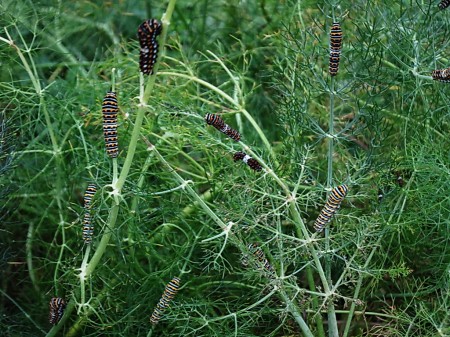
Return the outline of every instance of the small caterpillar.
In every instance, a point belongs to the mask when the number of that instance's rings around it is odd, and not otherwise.
[[[157,305],[154,310],[151,316],[150,321],[155,326],[159,321],[167,307],[169,307],[170,302],[174,297],[179,290],[180,282],[180,278],[174,277],[166,286],[163,294]]]
[[[262,169],[262,167],[260,163],[255,159],[251,157],[245,153],[240,151],[237,151],[233,156],[234,161],[242,160],[245,163],[252,169],[256,171],[261,171]]]
[[[254,243],[250,243],[247,247],[248,247],[249,251],[253,254],[269,275],[272,278],[276,277],[275,276],[275,271],[274,269],[266,258],[264,253],[260,247],[258,247],[258,245]],[[257,269],[258,268],[260,266],[256,265]]]
[[[146,75],[153,75],[153,67],[157,60],[159,47],[158,42],[156,38],[161,33],[162,29],[162,24],[158,20],[154,19],[150,19],[145,21],[139,26],[138,31],[138,35],[140,46],[140,61],[139,63],[141,72]]]
[[[331,76],[336,76],[339,69],[340,55],[342,44],[342,31],[339,23],[333,22],[330,33],[330,55],[329,68],[329,72]]]
[[[205,116],[205,120],[208,125],[211,125],[221,132],[225,134],[229,137],[236,141],[239,141],[241,136],[240,135],[237,131],[233,129],[224,122],[222,118],[218,115],[207,113]]]
[[[61,319],[64,313],[64,311],[66,307],[66,303],[64,299],[62,298],[56,297],[52,297],[49,303],[49,320],[50,324],[56,325]]]
[[[446,69],[442,69],[434,70],[432,72],[432,77],[434,80],[446,83],[450,83],[450,68],[444,68]],[[449,1],[450,3],[450,0]]]
[[[103,124],[103,128],[106,150],[108,155],[112,158],[117,158],[118,154],[118,148],[117,125],[118,103],[116,93],[114,92],[107,92],[107,93],[103,100],[102,104]]]
[[[339,207],[342,201],[345,197],[348,191],[348,186],[344,184],[339,186],[338,186],[332,190],[324,207],[315,222],[314,227],[317,232],[321,232],[327,223],[331,221],[331,219]]]

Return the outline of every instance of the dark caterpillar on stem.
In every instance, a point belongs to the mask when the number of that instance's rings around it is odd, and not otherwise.
[[[157,60],[159,47],[157,37],[162,31],[162,24],[158,20],[154,19],[150,19],[145,21],[139,26],[138,31],[138,35],[140,46],[140,59],[139,63],[141,72],[146,75],[152,75],[154,66]]]
[[[450,83],[450,68],[446,68],[444,69],[440,69],[432,71],[432,76],[433,80],[434,80],[446,83]]]
[[[342,31],[339,23],[334,22],[331,28],[330,35],[330,55],[329,68],[329,72],[331,76],[336,76],[338,72],[339,68],[340,56],[342,44]]]
[[[240,136],[239,132],[233,129],[223,121],[223,120],[219,115],[207,113],[205,116],[205,120],[208,125],[211,125],[221,132],[225,134],[229,137],[236,141],[239,141],[241,136]]]
[[[108,92],[104,98],[102,104],[103,124],[103,128],[106,150],[108,155],[112,158],[117,158],[118,154],[118,147],[117,124],[117,115],[119,110],[118,105],[117,97],[115,92]]]
[[[262,169],[262,167],[260,163],[255,159],[251,157],[245,153],[240,151],[237,151],[233,156],[234,161],[242,160],[245,163],[252,169],[256,171],[261,171]]]
[[[61,319],[64,313],[64,311],[66,307],[66,303],[64,299],[58,297],[54,297],[50,300],[49,305],[49,320],[50,324],[56,325]]]

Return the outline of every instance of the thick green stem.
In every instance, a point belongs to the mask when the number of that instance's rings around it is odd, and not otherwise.
[[[106,226],[105,232],[102,237],[101,241],[88,265],[87,265],[84,277],[88,279],[98,264],[105,251],[117,222],[117,217],[119,209],[119,204],[117,204],[112,207],[108,221],[108,226]],[[82,275],[79,276],[82,277]]]
[[[288,308],[294,319],[300,327],[304,335],[304,336],[309,337],[314,337],[314,336],[306,323],[300,314],[300,312],[293,302],[292,302],[288,296],[283,290],[279,290],[279,293],[282,298],[286,304]]]
[[[329,119],[328,142],[328,157],[327,180],[327,185],[330,189],[333,185],[333,165],[334,143],[334,100],[335,96],[334,89],[334,77],[331,77],[330,92],[330,112]],[[330,242],[329,229],[328,225],[325,229],[325,250],[328,253],[325,255],[325,269],[327,281],[330,287],[332,287],[331,266],[331,261],[330,256],[328,252],[330,252]],[[335,312],[335,308],[332,300],[330,300],[328,304],[328,314],[329,336],[332,337],[338,337],[338,329],[336,316]]]
[[[154,66],[153,70],[154,74],[149,77],[145,90],[141,90],[140,99],[137,115],[134,126],[125,162],[117,182],[113,187],[120,192],[128,176],[131,165],[132,164],[141,130],[142,124],[146,110],[151,91],[153,90],[157,71],[158,70],[161,57],[160,57]],[[170,20],[177,0],[171,0],[168,5],[167,9],[162,19],[162,23],[163,27],[161,35],[159,39],[159,47],[163,52],[168,29],[170,25]],[[140,72],[141,89],[143,85],[143,74]]]
[[[141,130],[142,123],[144,118],[145,109],[143,105],[141,104],[138,109],[138,113],[135,120],[134,127],[130,141],[126,158],[118,179],[116,183],[112,185],[113,189],[120,193],[124,185],[129,173],[132,164]]]
[[[316,296],[311,296],[312,298],[312,307],[315,312],[315,316],[314,316],[316,324],[318,337],[325,337],[325,331],[324,329],[322,316],[319,312],[318,314],[319,306],[318,297]],[[316,291],[316,287],[314,277],[310,267],[308,267],[307,271],[306,269],[306,274],[308,285],[311,291]]]
[[[85,280],[86,282],[85,273],[82,278],[81,276],[80,279],[80,304],[82,307],[86,303],[85,296]],[[85,256],[84,256],[80,270],[83,271],[85,271],[87,266],[89,256],[91,248],[91,244],[88,244],[85,252]]]

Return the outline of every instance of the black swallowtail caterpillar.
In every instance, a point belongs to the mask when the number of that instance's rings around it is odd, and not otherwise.
[[[329,68],[329,72],[331,76],[336,76],[338,72],[339,68],[340,55],[342,44],[342,31],[339,23],[333,22],[331,29],[330,36],[330,55]]]
[[[259,162],[255,159],[246,154],[246,153],[239,151],[240,152],[236,152],[233,156],[234,161],[242,160],[245,163],[252,169],[256,171],[261,171],[262,169],[262,167]]]
[[[348,186],[344,184],[334,188],[331,192],[325,205],[314,224],[314,227],[317,232],[321,232],[328,222],[330,222],[332,217],[340,206],[341,202],[345,197],[348,191]]]
[[[263,267],[272,279],[273,278],[275,277],[275,271],[266,258],[264,253],[260,247],[258,247],[258,245],[254,243],[250,243],[247,247],[248,247],[249,251],[255,256],[258,261]],[[261,267],[258,265],[255,266],[259,269]]]
[[[94,183],[90,183],[87,187],[86,191],[84,195],[84,207],[86,210],[90,209],[91,203],[94,196],[96,192],[97,188],[95,184]]]
[[[66,307],[66,303],[64,299],[58,297],[54,297],[50,300],[49,305],[49,320],[50,324],[56,325],[59,322],[63,315]]]
[[[442,0],[439,4],[438,6],[440,10],[443,10],[450,6],[450,0]]]
[[[102,103],[103,123],[103,129],[107,154],[112,158],[116,158],[118,155],[118,148],[117,125],[118,103],[116,93],[114,92],[108,92],[104,98]]]
[[[92,238],[94,230],[94,226],[92,225],[90,211],[92,200],[96,192],[97,188],[95,184],[91,183],[87,186],[87,188],[84,197],[84,203],[85,213],[83,222],[83,226],[82,237],[86,244],[90,244],[92,242]]]
[[[94,231],[94,226],[92,225],[92,221],[91,216],[89,212],[89,210],[88,209],[85,213],[83,222],[83,226],[82,235],[83,239],[86,244],[90,244],[92,242],[92,238]]]
[[[159,321],[167,307],[169,306],[170,302],[174,297],[178,291],[180,286],[180,278],[174,277],[166,286],[163,294],[157,305],[154,310],[151,316],[150,321],[155,326]]]
[[[241,136],[240,136],[239,132],[233,129],[223,121],[223,120],[219,115],[207,113],[205,116],[205,120],[208,125],[211,125],[221,132],[225,134],[229,137],[236,141],[239,141]]]
[[[440,69],[432,71],[432,78],[437,81],[448,83],[450,83],[450,68],[446,68],[444,69]],[[450,3],[450,0],[449,1]]]
[[[138,35],[140,46],[140,70],[143,74],[148,75],[153,75],[153,67],[157,60],[158,53],[158,49],[159,45],[156,39],[162,30],[162,24],[158,20],[154,19],[150,19],[145,21],[139,26],[138,31]]]

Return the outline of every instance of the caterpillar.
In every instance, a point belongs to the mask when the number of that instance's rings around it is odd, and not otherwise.
[[[439,4],[438,6],[440,10],[443,10],[450,6],[450,0],[442,0]]]
[[[49,320],[50,324],[56,325],[59,322],[63,315],[66,307],[66,303],[64,299],[62,298],[56,297],[52,297],[49,303]]]
[[[329,68],[329,72],[331,76],[336,76],[338,72],[339,68],[340,55],[342,44],[342,31],[339,23],[333,22],[330,33],[330,55]]]
[[[87,187],[86,191],[84,195],[84,207],[86,210],[90,209],[91,203],[94,196],[96,192],[97,188],[95,184],[91,183],[87,186]]]
[[[174,277],[166,286],[163,294],[157,305],[154,310],[151,316],[150,321],[152,325],[156,325],[159,321],[167,307],[169,307],[170,302],[174,297],[178,291],[180,286],[180,278]]]
[[[245,153],[240,151],[237,151],[233,156],[234,161],[242,160],[245,163],[252,169],[256,171],[261,171],[262,169],[262,167],[259,162],[255,159],[251,157]]]
[[[154,19],[150,19],[145,21],[139,26],[138,31],[138,35],[140,46],[140,61],[139,63],[141,72],[146,75],[153,75],[153,67],[157,60],[159,46],[156,37],[161,33],[162,29],[162,24],[158,20]]]
[[[253,254],[269,275],[272,278],[276,277],[275,276],[275,271],[266,258],[264,253],[260,247],[258,247],[258,245],[254,243],[250,243],[247,247],[248,247],[249,251]],[[259,268],[258,264],[257,267]]]
[[[112,158],[117,158],[118,154],[118,148],[117,125],[118,103],[116,93],[114,92],[107,92],[107,93],[103,100],[102,104],[103,124],[103,128],[106,150],[107,154]]]
[[[89,211],[86,211],[84,217],[83,224],[82,237],[84,241],[86,244],[90,244],[92,242],[92,238],[94,231],[94,227],[92,224],[92,220]]]
[[[330,222],[332,217],[340,206],[341,202],[345,197],[348,191],[348,186],[344,184],[334,188],[331,192],[325,205],[315,222],[314,227],[317,232],[321,232],[327,223]]]
[[[450,83],[450,68],[444,68],[446,69],[442,69],[434,70],[432,72],[432,78],[437,81],[448,83]],[[449,4],[450,2],[450,0],[449,0]]]
[[[205,120],[208,125],[211,125],[221,132],[225,134],[229,137],[236,141],[239,141],[241,136],[240,136],[239,132],[233,129],[223,121],[223,120],[219,115],[207,113],[205,116]]]

